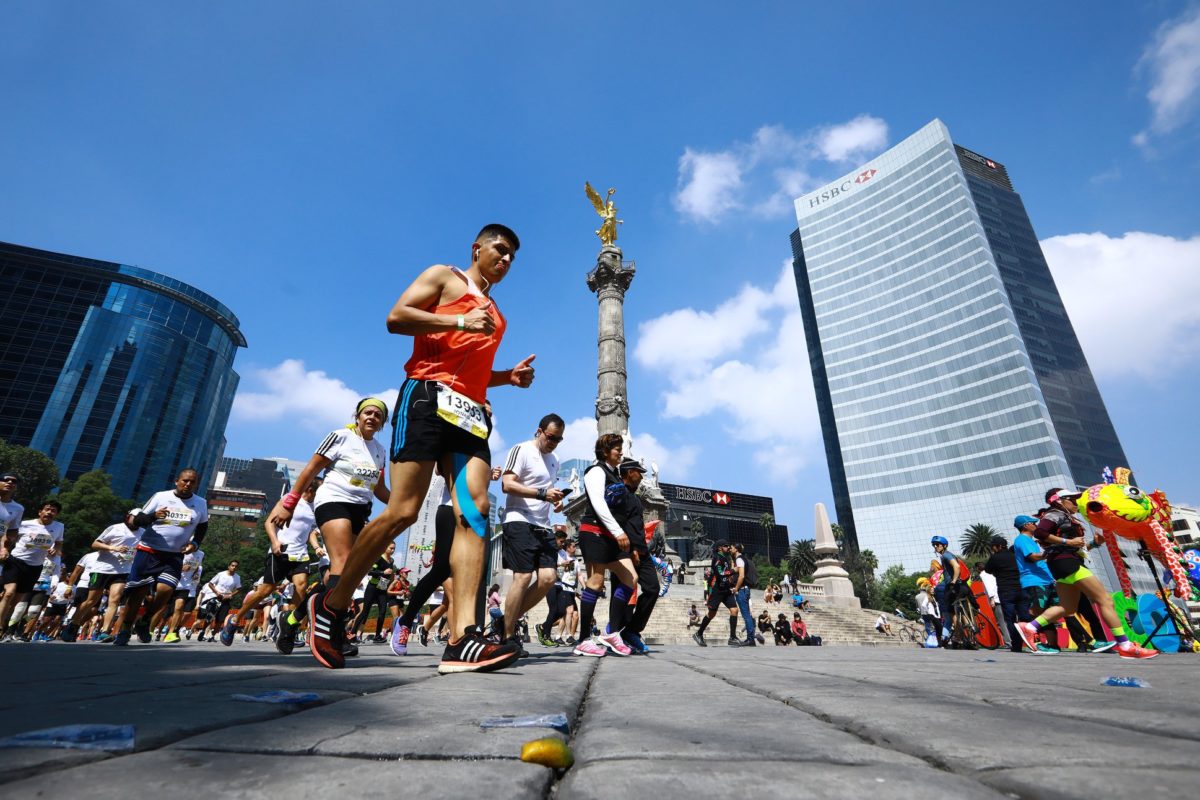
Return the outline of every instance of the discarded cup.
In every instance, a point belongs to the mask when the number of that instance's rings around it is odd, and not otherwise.
[[[564,714],[518,716],[503,716],[486,718],[480,722],[480,728],[521,728],[542,727],[554,729],[564,734],[569,734],[569,722]]]
[[[124,751],[134,749],[135,729],[133,725],[83,724],[63,726],[21,733],[0,740],[0,748],[55,748],[112,751]]]
[[[1101,681],[1101,685],[1122,687],[1139,688],[1152,688],[1150,683],[1142,679],[1131,676],[1121,677],[1123,676],[1108,676]]]
[[[276,704],[303,704],[321,701],[321,695],[311,692],[299,693],[282,690],[272,690],[254,694],[235,694],[230,697],[236,701]]]

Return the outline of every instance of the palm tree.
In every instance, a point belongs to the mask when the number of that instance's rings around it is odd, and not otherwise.
[[[815,541],[810,539],[796,541],[792,543],[786,558],[786,564],[790,574],[798,580],[802,577],[809,577],[815,572],[816,564]]]
[[[770,556],[771,534],[775,525],[775,520],[773,516],[770,512],[764,512],[760,517],[759,522],[760,526],[766,531],[766,557],[770,562]]]
[[[991,538],[999,534],[992,526],[981,523],[976,523],[965,529],[960,539],[961,555],[965,558],[972,558],[985,559],[991,555]]]

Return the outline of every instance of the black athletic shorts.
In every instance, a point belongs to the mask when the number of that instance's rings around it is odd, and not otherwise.
[[[365,525],[371,510],[371,504],[363,504],[344,502],[328,502],[317,506],[314,511],[317,524],[320,528],[330,521],[340,519],[346,519],[350,521],[352,535],[357,535]]]
[[[203,621],[211,621],[220,609],[222,602],[219,598],[211,597],[199,606],[197,613],[197,619]]]
[[[180,552],[174,552],[146,549],[139,545],[133,560],[126,585],[126,591],[143,586],[164,583],[174,589],[181,577],[184,555]]]
[[[21,595],[32,592],[41,574],[43,566],[41,563],[35,565],[29,564],[23,560],[10,555],[4,562],[0,584],[5,586],[15,583],[17,595]]]
[[[536,526],[520,521],[503,523],[503,567],[517,573],[529,574],[543,568],[555,569],[557,565],[558,551],[554,534],[550,529]]]
[[[112,584],[117,583],[123,584],[127,582],[129,577],[127,573],[114,574],[106,573],[92,572],[89,579],[88,589],[100,589],[107,590]]]
[[[1071,576],[1077,572],[1084,565],[1083,561],[1079,558],[1071,556],[1062,558],[1047,559],[1045,563],[1052,575],[1057,581]]]
[[[177,589],[173,592],[172,603],[176,602],[183,598],[184,602],[182,610],[184,613],[192,611],[195,607],[196,601],[196,596],[192,594],[189,589]]]
[[[727,608],[732,609],[736,608],[736,602],[734,594],[728,590],[714,589],[709,592],[707,602],[707,606],[710,611],[715,611],[722,603]]]
[[[277,585],[297,574],[307,574],[309,566],[309,560],[308,556],[294,560],[286,555],[269,554],[267,560],[262,577],[265,583]]]
[[[447,454],[455,453],[482,460],[490,466],[490,449],[487,439],[476,436],[442,419],[438,414],[437,394],[439,387],[438,382],[406,379],[400,390],[392,419],[393,431],[390,452],[391,462],[438,461]],[[492,428],[490,417],[486,422],[489,436]]]
[[[610,536],[593,533],[585,531],[581,531],[578,536],[580,553],[586,563],[602,564],[614,562],[629,555],[628,551],[621,551],[614,538]]]
[[[45,609],[44,614],[47,617],[56,617],[63,616],[68,608],[68,604],[49,603]]]
[[[79,585],[78,584],[74,590],[71,604],[74,608],[80,606],[87,598],[89,592],[88,587]]]
[[[1048,585],[1032,586],[1023,587],[1023,594],[1026,605],[1030,608],[1044,609],[1059,604],[1059,599],[1056,587],[1053,583]]]

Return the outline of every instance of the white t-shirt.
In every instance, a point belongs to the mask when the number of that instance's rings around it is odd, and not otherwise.
[[[142,508],[145,513],[154,516],[159,509],[165,508],[168,512],[166,517],[153,523],[143,531],[141,539],[142,544],[155,550],[170,552],[180,552],[191,540],[197,526],[208,521],[209,517],[206,501],[196,494],[186,499],[177,496],[174,490],[166,490],[154,494]]]
[[[90,551],[79,559],[76,566],[80,567],[81,571],[77,586],[86,588],[89,584],[91,575],[99,558],[99,553],[96,551]]]
[[[221,570],[209,583],[223,596],[230,596],[240,590],[242,583],[240,575],[236,574],[231,575],[225,570]]]
[[[198,549],[185,555],[181,569],[181,576],[176,588],[178,590],[185,590],[193,594],[203,571],[202,564],[205,555],[203,550]]]
[[[58,605],[65,605],[71,601],[73,593],[73,588],[65,581],[60,581],[56,586],[49,599],[50,603]]]
[[[49,591],[58,583],[61,570],[61,557],[57,556],[53,558],[48,558],[44,559],[41,572],[35,586],[38,591]]]
[[[559,462],[554,453],[543,453],[537,448],[536,441],[530,440],[516,445],[510,450],[503,473],[514,473],[518,482],[531,489],[551,489],[558,478]],[[542,527],[550,527],[551,502],[509,494],[506,501],[504,523],[518,521]]]
[[[9,501],[7,502],[0,502],[0,535],[10,530],[16,530],[20,526],[24,511],[24,507],[15,501]]]
[[[570,593],[574,593],[577,587],[579,574],[578,564],[575,557],[571,556],[565,549],[558,551],[558,568],[560,572],[560,576],[558,582],[562,590]]]
[[[134,549],[140,538],[141,529],[132,531],[123,522],[108,526],[96,539],[105,544],[115,546],[126,546],[130,548],[129,552],[124,554],[108,551],[96,551],[98,557],[94,571],[105,574],[124,574],[129,572],[135,555]]]
[[[430,607],[436,607],[442,604],[444,600],[444,589],[439,586],[433,593],[429,600]]]
[[[370,575],[364,577],[353,593],[353,600],[362,600],[365,596],[365,590],[370,580]]]
[[[980,571],[980,577],[985,587],[987,595],[991,604],[999,604],[998,589],[997,582],[994,576],[985,571]]]
[[[308,536],[316,526],[314,507],[302,498],[295,507],[292,518],[287,526],[277,529],[276,536],[280,543],[282,553],[292,559],[300,560],[308,557]]]
[[[49,525],[43,526],[37,518],[20,522],[17,541],[11,552],[12,556],[21,560],[30,565],[41,565],[47,560],[47,552],[57,544],[62,542],[64,531],[64,527],[62,523],[53,520]]]
[[[365,440],[355,432],[347,428],[341,428],[330,433],[316,450],[316,454],[329,458],[332,462],[326,470],[324,481],[317,490],[313,506],[318,507],[325,503],[338,502],[371,505],[375,487],[379,482],[387,462],[387,454],[385,448],[377,439]]]

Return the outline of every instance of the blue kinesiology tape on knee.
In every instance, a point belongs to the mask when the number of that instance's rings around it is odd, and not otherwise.
[[[464,520],[471,529],[480,537],[486,539],[487,533],[487,522],[478,509],[469,490],[467,483],[467,456],[455,453],[454,458],[454,482],[456,498]]]
[[[581,593],[581,598],[582,602],[595,604],[597,601],[599,596],[597,592],[589,588],[585,588]]]
[[[621,602],[627,603],[632,595],[632,588],[628,587],[623,584],[619,584],[613,592],[614,598]]]

